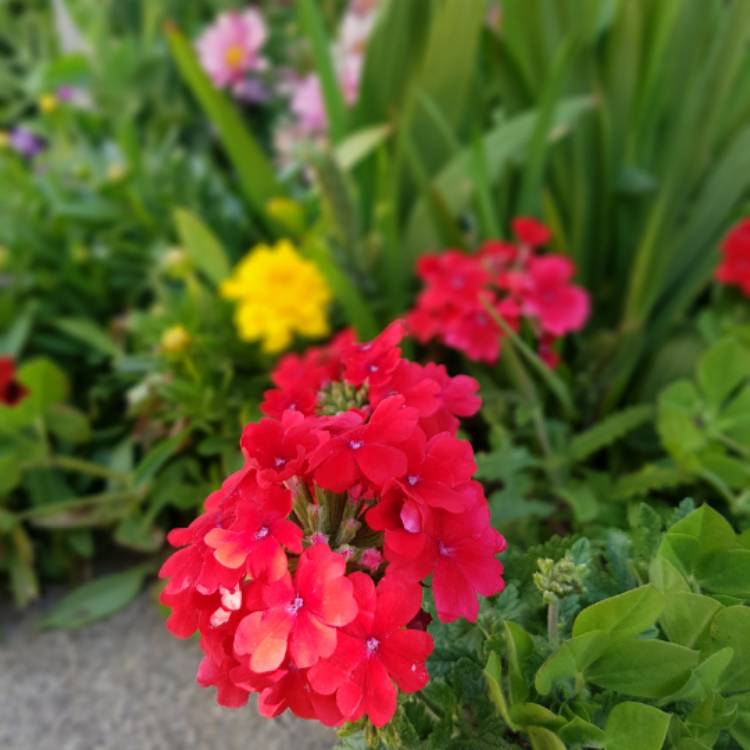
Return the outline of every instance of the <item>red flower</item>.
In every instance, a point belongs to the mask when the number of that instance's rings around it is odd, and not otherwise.
[[[738,286],[746,296],[750,296],[750,219],[746,219],[737,224],[728,234],[721,245],[722,260],[715,273],[716,279],[723,283]]]
[[[498,593],[505,586],[502,577],[503,567],[495,556],[505,548],[504,539],[489,525],[489,511],[482,495],[481,486],[476,488],[476,504],[459,515],[437,510],[431,513],[425,524],[424,530],[418,533],[403,531],[385,531],[385,555],[390,564],[388,575],[419,581],[432,573],[432,589],[438,616],[442,622],[450,622],[460,617],[475,622],[479,608],[477,595],[488,596]]]
[[[523,243],[534,247],[544,245],[548,243],[551,237],[551,232],[544,224],[532,218],[524,217],[519,217],[513,220],[513,231],[517,238]]]
[[[589,314],[589,296],[582,288],[568,284],[575,270],[572,261],[561,256],[547,256],[533,259],[530,266],[529,288],[523,300],[524,312],[534,316],[539,320],[543,331],[558,336],[582,328]]]
[[[336,648],[336,629],[351,622],[357,614],[357,606],[352,591],[352,584],[345,576],[346,560],[322,543],[307,549],[301,556],[293,580],[289,577],[268,585],[263,594],[265,609],[251,613],[242,620],[237,628],[234,645],[235,652],[240,655],[249,655],[249,668],[258,673],[274,671],[281,666],[288,653],[298,668],[311,667],[321,658],[329,657]]]
[[[426,374],[425,368],[416,363],[401,359],[396,369],[391,373],[389,380],[378,386],[370,387],[370,401],[375,406],[386,398],[396,395],[403,395],[406,407],[411,407],[417,410],[421,419],[433,415],[441,405],[439,394],[441,389],[440,384]]]
[[[474,500],[473,492],[465,492],[465,486],[470,480],[476,469],[471,445],[446,433],[437,434],[428,441],[422,432],[418,431],[404,447],[409,462],[405,476],[396,482],[403,494],[417,503],[458,513],[470,506]]]
[[[242,571],[228,569],[215,559],[213,552],[202,540],[209,531],[224,523],[229,523],[234,515],[233,510],[228,512],[209,511],[195,519],[187,529],[174,529],[166,536],[172,546],[183,548],[173,553],[163,564],[159,572],[159,577],[169,579],[164,590],[168,594],[176,594],[187,589],[194,589],[204,594],[209,594],[217,591],[222,587],[232,590],[242,576]]]
[[[296,411],[306,416],[314,415],[316,406],[316,391],[312,388],[299,384],[295,384],[286,388],[270,389],[265,391],[264,400],[261,405],[261,411],[269,417],[279,420],[286,411]]]
[[[288,518],[292,505],[291,493],[286,489],[278,486],[271,486],[264,489],[248,481],[239,491],[241,495],[235,519],[229,527],[211,529],[204,538],[205,544],[213,549],[216,560],[229,570],[243,567],[253,579],[264,577],[269,581],[275,581],[287,574],[287,559],[284,549],[301,554],[303,531]]]
[[[355,344],[346,352],[344,378],[348,383],[358,386],[366,382],[372,385],[380,384],[386,381],[396,368],[401,358],[398,346],[405,334],[404,324],[399,320],[391,324],[377,337],[369,342],[361,344]]]
[[[16,379],[16,372],[15,361],[9,357],[0,356],[0,404],[11,407],[15,406],[23,400],[28,393],[27,389],[20,383]]]
[[[322,694],[335,694],[338,707],[347,721],[356,721],[366,714],[375,726],[382,727],[390,721],[396,709],[397,695],[394,683],[404,692],[416,692],[425,686],[429,678],[424,662],[433,650],[432,636],[422,630],[410,630],[405,627],[421,609],[422,592],[419,585],[406,583],[387,577],[381,580],[376,589],[372,579],[362,573],[355,573],[350,577],[355,586],[359,613],[355,620],[340,631],[337,649],[330,658],[320,662],[309,671],[309,681],[315,691]]]
[[[273,684],[262,691],[258,701],[258,708],[261,715],[271,718],[277,717],[288,708],[297,716],[306,719],[317,719],[327,726],[334,727],[343,723],[343,717],[336,704],[335,696],[319,694],[311,690],[308,678],[309,669],[299,669],[290,664],[287,669],[282,669],[272,674]]]
[[[267,418],[246,427],[241,438],[241,448],[250,465],[258,470],[257,479],[259,485],[264,487],[283,482],[296,474],[300,473],[307,456],[318,444],[325,433],[313,430],[312,424],[299,412],[288,410],[281,416],[281,420]]]
[[[407,466],[406,458],[403,452],[393,445],[406,441],[415,430],[418,416],[416,410],[404,406],[404,399],[400,396],[394,396],[381,401],[368,421],[363,423],[362,418],[352,412],[344,413],[345,419],[332,418],[330,424],[342,423],[347,427],[318,448],[311,458],[311,466],[315,468],[315,482],[323,488],[336,492],[343,492],[365,479],[380,487],[405,473]]]
[[[270,416],[246,427],[240,442],[246,464],[206,498],[204,513],[187,528],[172,530],[168,541],[179,548],[163,565],[159,575],[168,579],[160,600],[172,610],[166,626],[181,639],[198,631],[204,656],[196,678],[201,685],[216,687],[220,705],[241,706],[256,692],[261,714],[275,717],[286,710],[334,726],[366,716],[380,727],[392,718],[399,690],[420,690],[429,679],[424,664],[433,647],[426,629],[430,617],[421,610],[422,583],[428,576],[440,618],[476,617],[477,595],[494,593],[502,587],[502,567],[495,557],[503,540],[489,526],[488,506],[479,484],[470,480],[476,468],[471,444],[456,438],[460,418],[474,415],[480,407],[477,381],[464,376],[450,377],[442,365],[419,366],[402,358],[398,347],[405,328],[398,321],[370,343],[357,346],[350,332],[326,346],[284,358],[272,375],[277,388],[267,392],[263,410]],[[487,251],[478,274],[472,269],[476,259],[461,255],[433,264],[439,288],[452,288],[451,265],[464,275],[459,287],[486,284],[492,275]],[[458,334],[463,316],[478,309],[479,299],[452,304],[431,291],[427,302],[444,338]],[[518,316],[517,299],[507,296],[497,301],[499,311]],[[470,330],[468,346],[485,345],[481,335]]]

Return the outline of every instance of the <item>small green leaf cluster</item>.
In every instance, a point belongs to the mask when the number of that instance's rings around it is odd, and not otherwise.
[[[536,555],[536,565],[547,571],[546,559],[555,559],[550,572],[576,570],[576,586],[544,600],[526,577],[511,581],[506,591],[485,607],[476,625],[460,624],[433,627],[437,647],[430,665],[431,681],[424,693],[404,698],[395,721],[379,733],[370,728],[349,727],[340,748],[530,748],[541,750],[600,748],[611,750],[694,750],[713,748],[750,748],[750,572],[750,535],[736,533],[726,519],[706,504],[689,512],[691,502],[674,514],[677,520],[664,532],[657,514],[645,512],[639,519],[651,528],[634,527],[625,535],[619,552],[614,549],[611,532],[602,539],[559,539],[508,559],[508,570],[525,576]]]

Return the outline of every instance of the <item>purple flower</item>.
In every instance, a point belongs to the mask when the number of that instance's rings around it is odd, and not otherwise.
[[[32,158],[46,149],[46,141],[41,137],[37,135],[30,130],[21,126],[17,126],[9,134],[9,146],[19,154],[28,158]]]

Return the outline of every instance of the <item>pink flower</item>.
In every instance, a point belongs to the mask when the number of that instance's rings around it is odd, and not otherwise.
[[[297,668],[311,667],[321,658],[329,657],[336,648],[336,629],[349,623],[357,616],[357,605],[353,595],[352,582],[345,577],[346,560],[322,543],[307,549],[301,556],[293,579],[289,577],[267,586],[263,595],[265,608],[247,615],[239,624],[235,635],[234,650],[239,655],[248,655],[250,669],[257,673],[271,672],[279,668],[289,654]]]
[[[537,318],[545,332],[558,336],[581,329],[587,320],[590,308],[588,294],[582,289],[569,283],[575,271],[575,266],[568,258],[561,256],[545,256],[532,259],[530,265],[529,286],[523,300],[524,312]]]
[[[335,694],[337,706],[347,721],[356,721],[366,714],[375,726],[382,727],[390,721],[396,711],[397,695],[395,684],[404,692],[416,692],[426,686],[429,676],[424,663],[434,648],[432,638],[425,630],[410,630],[405,627],[420,612],[422,595],[420,586],[385,577],[376,587],[367,575],[355,573],[349,576],[354,585],[359,611],[357,618],[339,632],[337,648],[331,657],[318,663],[309,671],[309,681],[315,691],[322,694]]]
[[[265,23],[259,11],[252,7],[243,12],[228,11],[219,15],[215,22],[203,32],[198,41],[197,46],[202,66],[218,88],[240,86],[247,73],[262,70],[267,67],[267,62],[260,53],[266,39],[267,33]]]
[[[289,107],[291,112],[295,115],[298,124],[304,133],[308,135],[325,132],[328,126],[327,114],[320,81],[317,75],[311,74],[290,85],[292,93]]]

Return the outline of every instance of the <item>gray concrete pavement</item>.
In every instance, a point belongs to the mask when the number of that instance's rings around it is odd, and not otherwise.
[[[214,692],[195,685],[194,676],[199,658],[198,643],[178,641],[169,635],[153,602],[145,595],[111,618],[79,631],[38,631],[34,624],[38,611],[18,617],[1,601],[0,628],[4,629],[0,643],[0,750],[292,750],[327,750],[335,743],[332,733],[313,723],[296,720],[286,715],[272,722],[259,716],[253,704],[241,710],[222,709],[215,704]]]

